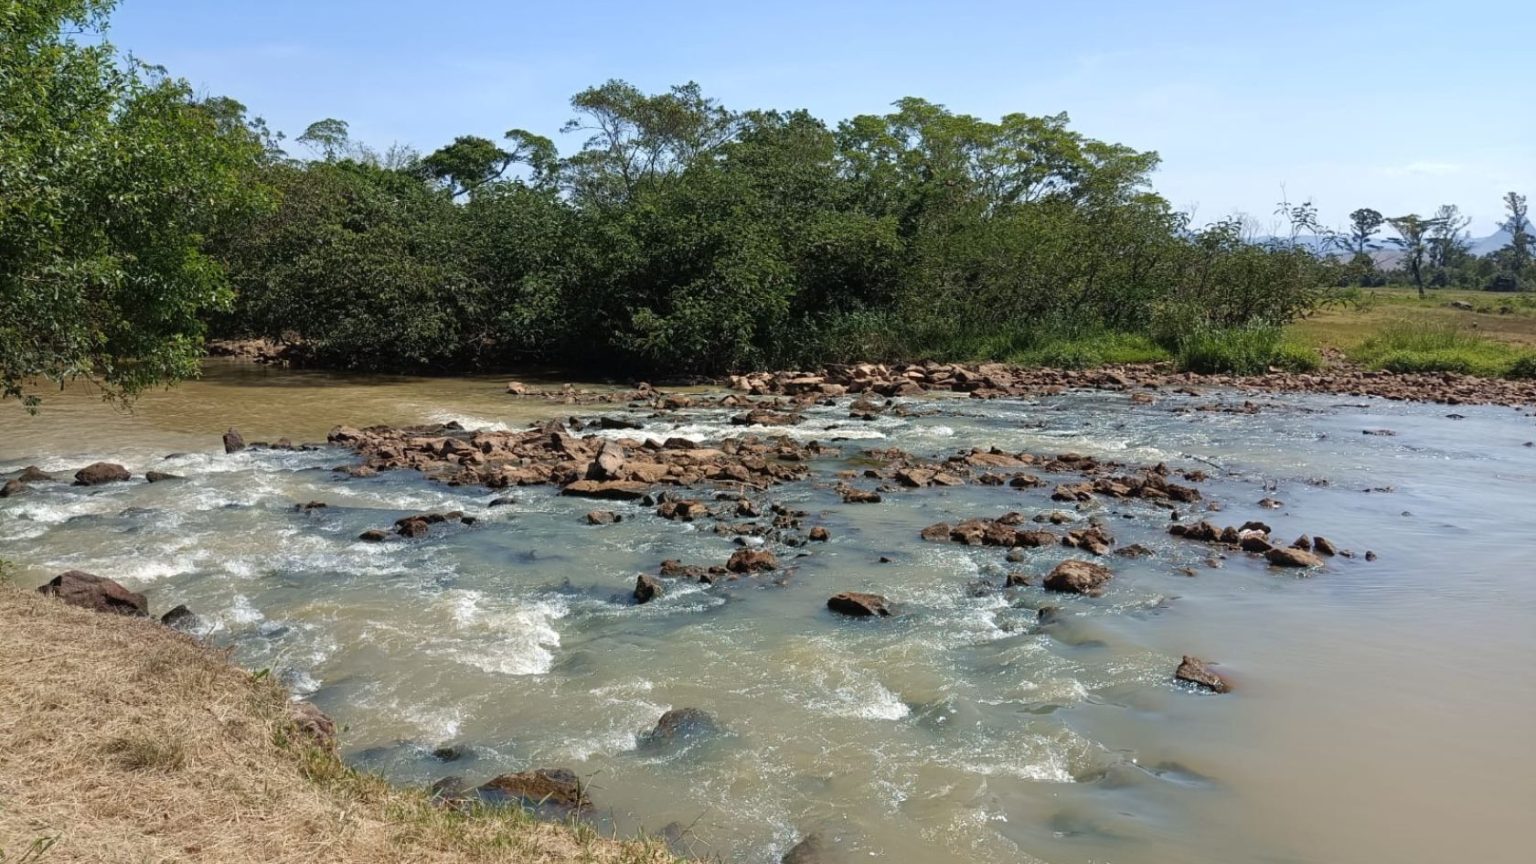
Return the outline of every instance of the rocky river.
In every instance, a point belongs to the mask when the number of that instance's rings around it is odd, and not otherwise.
[[[126,413],[81,387],[46,395],[40,416],[0,413],[0,479],[34,465],[56,480],[28,482],[0,501],[0,554],[27,587],[73,568],[110,577],[146,595],[157,613],[185,603],[199,633],[251,669],[268,669],[336,719],[347,759],[403,784],[426,785],[454,774],[472,785],[525,768],[567,768],[584,779],[603,831],[661,834],[685,853],[743,862],[1184,862],[1529,861],[1525,819],[1536,797],[1536,422],[1516,408],[1218,389],[1086,389],[974,399],[958,393],[910,392],[876,400],[834,392],[796,405],[720,403],[721,392],[696,387],[671,402],[577,404],[505,393],[505,380],[353,377],[212,360],[203,379],[143,397]],[[1237,528],[1262,521],[1273,546],[1325,536],[1333,551],[1289,568],[1242,547]],[[1108,568],[1084,593],[1046,589],[1057,565],[1072,559]],[[880,595],[892,615],[853,618],[827,607],[843,591]],[[1232,691],[1219,694],[1173,676],[1185,654],[1205,659]],[[68,482],[82,466],[120,463],[133,479],[85,487]],[[219,436],[233,426],[247,442],[289,440],[315,448],[224,447]],[[654,734],[664,712],[685,708],[702,721]],[[1234,532],[1209,538],[1169,533],[1204,521]],[[372,424],[430,428],[358,438]],[[409,516],[454,513],[411,529]]]

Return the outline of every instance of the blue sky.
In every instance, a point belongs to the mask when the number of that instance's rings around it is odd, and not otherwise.
[[[1379,2],[1293,0],[1283,3],[1101,0],[1097,2],[652,2],[493,3],[476,0],[329,0],[242,2],[211,0],[122,0],[109,35],[119,46],[171,70],[208,94],[233,96],[291,136],[324,116],[348,120],[354,137],[380,147],[399,141],[428,151],[462,133],[496,137],[512,126],[554,136],[574,92],[616,76],[651,91],[693,79],[731,108],[804,108],[830,122],[860,113],[880,113],[897,97],[914,95],[990,119],[1012,111],[1040,114],[1068,111],[1076,128],[1090,135],[1161,153],[1164,161],[1153,184],[1175,205],[1206,221],[1241,211],[1268,228],[1283,185],[1291,200],[1315,199],[1327,221],[1341,225],[1350,209],[1368,205],[1391,215],[1455,203],[1474,218],[1472,234],[1490,234],[1510,188],[1536,196],[1536,112],[1531,111],[1536,51],[1536,1]]]

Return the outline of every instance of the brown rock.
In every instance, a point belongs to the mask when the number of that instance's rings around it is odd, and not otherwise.
[[[653,742],[666,741],[712,733],[719,730],[719,725],[712,715],[698,708],[687,707],[668,710],[659,719],[646,738]]]
[[[617,523],[622,520],[621,516],[613,511],[601,510],[594,510],[587,513],[585,517],[586,522],[590,525],[605,525]]]
[[[573,772],[565,769],[539,769],[531,771],[501,775],[477,788],[477,794],[491,803],[514,803],[549,817],[558,818],[583,815],[592,808],[592,803],[579,779]]]
[[[885,598],[881,595],[859,592],[844,592],[830,597],[826,605],[832,611],[853,617],[885,617],[891,614]]]
[[[648,484],[632,481],[600,481],[587,479],[575,481],[562,489],[561,494],[565,496],[583,497],[606,500],[637,500],[645,496],[649,488]]]
[[[27,487],[23,482],[17,479],[9,479],[0,488],[0,498],[7,498],[25,491]]]
[[[309,701],[290,702],[289,718],[300,733],[321,749],[334,752],[336,748],[336,730],[334,721]]]
[[[67,604],[99,612],[120,614],[138,617],[148,617],[148,605],[144,595],[130,591],[113,580],[77,570],[71,570],[61,574],[36,590],[40,593],[57,597]]]
[[[1005,587],[1023,587],[1031,584],[1031,579],[1028,573],[1020,571],[1015,571],[1008,573],[1005,582]]]
[[[52,482],[55,478],[51,475],[35,466],[26,466],[15,479],[23,483],[42,482]]]
[[[172,480],[182,479],[180,476],[164,472],[156,471],[147,471],[145,475],[146,481],[150,483],[162,482]]]
[[[830,538],[829,530],[822,526],[815,526],[810,531],[808,536],[810,541],[817,542],[827,542]]]
[[[246,444],[240,432],[232,427],[225,432],[222,439],[226,454],[234,453],[246,449]]]
[[[633,594],[635,601],[639,604],[644,604],[664,594],[662,584],[656,577],[646,574],[640,574],[637,579]]]
[[[623,472],[626,460],[622,446],[612,440],[603,444],[597,456],[589,466],[586,473],[586,479],[598,481],[618,480]]]
[[[1274,566],[1303,568],[1323,566],[1322,559],[1310,552],[1294,548],[1273,547],[1265,553],[1266,559]]]
[[[1080,560],[1068,560],[1060,563],[1050,572],[1043,583],[1046,590],[1067,593],[1073,593],[1097,596],[1103,593],[1103,587],[1112,577],[1110,570],[1102,565]]]
[[[938,523],[926,527],[919,533],[922,540],[934,542],[943,542],[949,540],[951,535],[951,526],[946,523]]]
[[[1313,539],[1313,551],[1319,555],[1330,556],[1335,556],[1337,553],[1337,547],[1329,540],[1321,535]]]
[[[385,531],[378,529],[370,529],[361,533],[357,539],[368,542],[382,542],[386,540],[388,535]]]
[[[732,554],[726,566],[727,570],[734,573],[768,572],[778,569],[779,563],[775,555],[767,550],[742,548]]]
[[[122,466],[114,463],[96,462],[76,472],[74,485],[83,486],[92,486],[115,482],[122,482],[131,479],[131,474]]]
[[[1175,679],[1220,693],[1226,693],[1231,689],[1228,681],[1210,669],[1204,661],[1193,656],[1185,655],[1175,672]]]

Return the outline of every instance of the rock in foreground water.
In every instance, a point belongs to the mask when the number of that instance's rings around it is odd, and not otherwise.
[[[1188,683],[1219,693],[1227,693],[1231,688],[1230,683],[1220,675],[1211,670],[1203,660],[1185,654],[1175,672],[1175,679]]]
[[[67,604],[99,612],[144,617],[149,615],[147,600],[143,594],[132,592],[113,580],[82,571],[72,570],[61,574],[36,590],[40,593],[57,597]]]
[[[501,775],[478,787],[476,791],[481,798],[492,804],[514,803],[547,818],[560,819],[583,815],[591,810],[592,803],[578,777],[568,769],[538,769],[530,771]]]
[[[122,466],[114,463],[96,462],[76,472],[74,485],[85,486],[92,486],[115,482],[123,482],[131,479],[131,474]]]
[[[1266,558],[1273,566],[1301,568],[1320,567],[1323,563],[1322,559],[1314,553],[1296,548],[1273,547],[1264,554]]]
[[[1103,593],[1103,587],[1112,577],[1110,570],[1105,566],[1091,562],[1078,560],[1068,560],[1060,563],[1048,574],[1043,584],[1046,590],[1064,593],[1073,593],[1091,596],[1098,596]]]
[[[834,612],[853,617],[887,617],[891,614],[885,597],[876,594],[859,592],[844,592],[831,597],[827,602],[827,607]]]

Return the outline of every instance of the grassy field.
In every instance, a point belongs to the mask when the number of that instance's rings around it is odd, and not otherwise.
[[[1432,291],[1422,298],[1413,289],[1375,289],[1356,292],[1292,325],[1290,332],[1295,339],[1322,349],[1337,349],[1358,364],[1398,372],[1454,372],[1489,377],[1536,378],[1536,295],[1444,290]]]
[[[1332,305],[1293,325],[1293,333],[1320,348],[1334,348],[1346,351],[1356,348],[1384,326],[1404,320],[1417,321],[1458,327],[1493,341],[1525,348],[1536,348],[1536,295],[1495,293],[1480,291],[1441,290],[1430,291],[1428,297],[1420,299],[1414,289],[1384,288],[1361,290],[1358,301]],[[1454,308],[1452,302],[1472,305],[1473,311]]]

